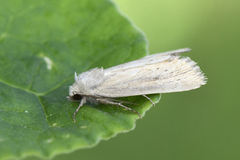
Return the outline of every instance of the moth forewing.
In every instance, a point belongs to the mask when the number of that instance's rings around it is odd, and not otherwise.
[[[161,93],[177,92],[190,90],[198,88],[206,83],[206,78],[194,61],[187,57],[180,57],[180,53],[190,51],[190,49],[186,48],[182,49],[150,55],[137,60],[136,60],[106,69],[100,68],[95,68],[88,71],[82,73],[78,75],[75,72],[75,82],[69,89],[69,94],[68,99],[75,101],[80,101],[79,107],[74,114],[73,119],[75,123],[75,116],[78,111],[83,104],[89,101],[93,104],[98,102],[101,103],[115,105],[120,106],[136,113],[141,117],[139,113],[125,106],[120,102],[115,102],[107,98],[114,97],[123,97],[148,94]]]

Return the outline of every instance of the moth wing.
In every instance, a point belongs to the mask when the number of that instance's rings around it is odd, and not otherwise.
[[[189,51],[189,49],[181,49],[179,50],[162,53],[150,55],[140,59],[113,67],[104,70],[104,75],[102,83],[94,90],[94,94],[96,95],[108,97],[122,97],[138,95],[159,93],[163,93],[185,91],[198,88],[206,83],[204,75],[194,61],[187,57],[180,58],[179,54],[183,52]]]
[[[152,64],[165,61],[166,60],[171,59],[172,56],[179,56],[181,52],[182,53],[191,51],[190,50],[189,48],[183,48],[185,49],[180,49],[172,51],[171,51],[160,53],[155,54],[146,56],[142,58],[132,61],[109,68],[105,69],[105,73],[107,73],[111,74],[111,72],[116,72],[131,68],[134,68],[144,66],[150,64]]]

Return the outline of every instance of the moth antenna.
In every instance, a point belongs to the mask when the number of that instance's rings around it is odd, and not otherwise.
[[[140,118],[141,120],[142,118],[142,117],[140,113],[130,108],[125,106],[120,103],[116,103],[116,105],[120,106],[126,109],[138,114]]]
[[[120,100],[109,98],[104,98],[111,101],[116,101],[117,102],[129,104],[138,105],[137,103],[134,103]]]
[[[99,102],[105,104],[109,104],[117,106],[120,106],[128,110],[138,114],[140,118],[142,118],[141,114],[138,112],[130,108],[125,106],[120,103],[110,101],[107,99],[95,99]]]

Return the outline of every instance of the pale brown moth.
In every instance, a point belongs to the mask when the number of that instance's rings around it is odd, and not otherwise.
[[[194,61],[193,61],[188,57],[180,57],[180,53],[191,51],[189,48],[185,48],[146,56],[140,59],[129,62],[105,69],[101,68],[95,68],[77,75],[75,72],[75,82],[69,89],[69,95],[67,98],[72,101],[81,101],[77,109],[73,115],[73,121],[76,122],[75,117],[80,108],[87,102],[94,104],[101,103],[119,106],[136,113],[141,117],[140,113],[130,108],[123,105],[122,103],[129,103],[116,100],[113,98],[141,95],[147,98],[154,105],[150,98],[147,97],[146,94],[163,93],[187,91],[198,88],[202,85],[206,84],[206,78]]]

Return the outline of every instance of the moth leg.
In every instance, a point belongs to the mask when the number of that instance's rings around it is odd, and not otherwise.
[[[122,103],[114,102],[110,101],[106,99],[96,99],[97,101],[104,104],[108,104],[118,106],[120,106],[126,109],[138,114],[140,118],[142,118],[141,114],[138,112],[132,109],[121,104]]]
[[[154,104],[151,99],[145,95],[141,95],[146,98],[151,102],[153,106],[155,106],[155,102]]]
[[[83,97],[80,103],[79,104],[79,105],[76,111],[74,112],[73,117],[73,121],[76,122],[75,117],[77,113],[81,107],[81,105],[82,107],[85,102],[86,104],[86,97]]]

